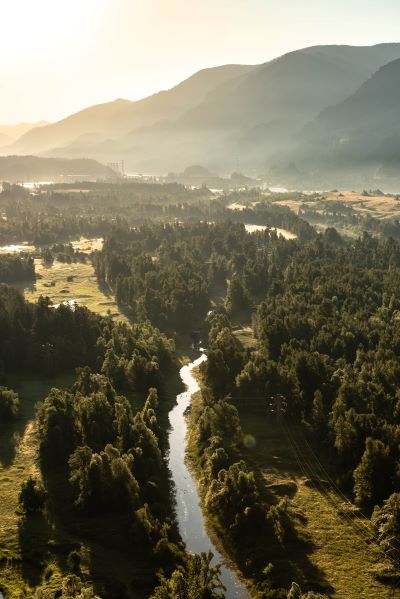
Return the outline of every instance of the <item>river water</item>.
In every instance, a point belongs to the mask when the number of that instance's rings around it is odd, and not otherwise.
[[[207,533],[201,507],[196,483],[185,462],[187,425],[185,416],[185,412],[189,405],[192,395],[199,390],[199,386],[192,373],[193,368],[206,360],[204,352],[197,360],[181,368],[180,373],[181,378],[188,390],[177,396],[177,404],[171,411],[169,415],[170,426],[169,441],[169,466],[175,486],[176,496],[176,508],[179,531],[188,551],[195,553],[205,552],[211,550],[214,555],[213,564],[222,562],[221,579],[226,589],[226,599],[250,599],[250,595],[244,586],[238,579],[236,575],[224,562],[223,558],[214,545]]]
[[[251,599],[249,593],[233,571],[229,568],[209,537],[205,525],[196,482],[187,467],[185,461],[187,427],[185,413],[190,403],[192,395],[199,390],[199,386],[192,373],[193,368],[206,360],[206,356],[203,352],[198,359],[180,369],[180,376],[187,390],[177,396],[177,404],[171,411],[169,415],[170,426],[169,439],[169,466],[174,483],[176,494],[176,508],[179,531],[188,551],[195,553],[206,552],[211,550],[214,556],[212,564],[221,563],[221,579],[226,589],[226,599]],[[92,269],[91,265],[57,263],[51,267],[43,270],[34,290],[25,290],[25,294],[31,301],[37,299],[34,294],[54,295],[58,288],[58,279],[53,277],[56,270],[66,268],[73,270],[74,276],[74,282],[66,282],[66,274],[62,273],[60,285],[65,286],[74,294],[74,299],[68,302],[75,302],[75,296],[79,304],[85,305],[91,298],[88,287],[88,277],[86,272],[85,296],[76,295],[73,285],[80,285],[79,269],[88,268]],[[76,245],[83,251],[92,251],[94,242],[98,245],[101,240],[91,240],[81,239]],[[19,252],[23,250],[30,251],[30,246],[14,246],[0,247],[0,250]],[[36,286],[47,285],[50,279],[55,282],[55,286],[37,290]],[[96,294],[96,305],[87,305],[91,309],[100,313],[98,299]],[[42,266],[38,259],[38,271]],[[51,299],[60,301],[58,296]],[[0,599],[4,599],[1,590]]]

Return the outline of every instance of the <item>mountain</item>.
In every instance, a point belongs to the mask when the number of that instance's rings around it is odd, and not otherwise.
[[[385,44],[371,47],[333,46],[316,46],[292,52],[272,61],[257,67],[251,72],[220,87],[209,94],[205,101],[195,108],[189,111],[180,119],[180,123],[193,127],[234,127],[253,126],[288,119],[298,123],[313,116],[331,104],[335,104],[353,92],[374,72],[381,66],[396,58],[400,58],[400,44]]]
[[[88,108],[53,124],[30,131],[2,151],[19,154],[28,152],[57,157],[90,157],[105,162],[124,159],[128,171],[155,173],[181,172],[190,164],[201,164],[212,171],[229,172],[243,168],[264,171],[292,155],[303,158],[304,146],[309,151],[309,135],[318,116],[330,106],[339,105],[354,94],[377,70],[400,57],[400,44],[381,44],[369,47],[336,46],[316,46],[292,52],[261,65],[253,66],[230,65],[203,70],[171,89],[136,102],[121,100]],[[293,154],[295,148],[299,149],[299,154]]]
[[[324,176],[334,173],[341,173],[361,171],[363,176],[378,180],[396,175],[399,179],[400,153],[400,58],[382,67],[371,77],[352,95],[335,106],[326,109],[304,129],[298,145],[292,158],[304,173],[311,171],[320,176]]]
[[[389,137],[397,136],[400,132],[400,58],[382,67],[351,96],[342,102],[323,111],[315,121],[309,125],[306,131],[312,141],[318,140],[322,137],[323,142],[329,141],[329,145],[340,153],[350,146],[358,145],[363,155],[376,156],[377,148],[376,141],[381,142]],[[374,138],[375,142],[373,146],[363,147],[364,141]]]
[[[328,106],[340,102],[354,92],[373,73],[381,66],[394,58],[400,58],[400,44],[383,44],[371,47],[319,46],[292,52],[270,62],[256,67],[251,71],[220,85],[209,93],[203,102],[188,111],[172,124],[153,127],[146,131],[135,131],[122,140],[122,151],[143,162],[143,155],[148,162],[153,147],[183,166],[189,162],[199,162],[211,167],[224,168],[229,164],[234,167],[236,159],[247,168],[268,161],[281,151],[286,151],[307,122]],[[130,147],[127,141],[133,142]]]
[[[123,157],[129,169],[148,172],[164,172],[182,170],[190,163],[204,164],[212,170],[231,171],[240,163],[240,168],[261,167],[283,152],[287,152],[295,142],[296,137],[308,121],[314,118],[327,106],[338,103],[351,94],[382,65],[400,56],[400,44],[382,44],[370,47],[332,46],[317,46],[289,53],[272,61],[252,68],[246,67],[223,81],[216,70],[213,83],[198,101],[176,116],[151,124],[142,120],[140,127],[133,127],[127,134],[97,143],[75,140],[66,147],[53,148],[50,155],[93,156],[105,162],[116,156]]]
[[[214,86],[246,71],[251,71],[252,67],[237,65],[227,65],[225,66],[202,70],[170,90],[161,92],[135,102],[121,99],[87,108],[66,118],[42,128],[30,131],[18,139],[16,143],[2,150],[8,153],[41,153],[56,147],[61,147],[75,141],[78,145],[96,145],[109,138],[117,138],[125,134],[133,128],[151,125],[165,119],[175,119],[184,111],[198,103]]]
[[[48,121],[41,121],[34,123],[29,123],[25,122],[14,125],[0,125],[0,145],[8,144],[16,140],[23,135],[29,131],[36,127],[39,127],[50,124]]]
[[[12,138],[5,133],[2,133],[0,129],[0,147],[4,145],[9,144],[13,141]]]
[[[114,171],[94,160],[90,159],[66,159],[44,158],[32,156],[8,156],[4,157],[0,157],[0,180],[10,182],[35,181],[70,181],[87,179],[106,178],[114,178],[118,176]]]

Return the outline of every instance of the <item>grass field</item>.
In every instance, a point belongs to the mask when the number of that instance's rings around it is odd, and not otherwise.
[[[122,313],[120,308],[115,301],[114,297],[107,285],[99,283],[95,274],[93,266],[90,262],[84,263],[79,262],[70,264],[57,261],[49,265],[44,264],[40,258],[35,258],[35,269],[37,277],[35,282],[15,283],[13,285],[22,291],[28,301],[36,302],[40,296],[46,296],[56,305],[62,302],[72,301],[104,316],[110,314],[114,319],[128,322],[127,316]],[[70,242],[74,249],[88,254],[93,251],[102,249],[103,240],[99,238],[89,239],[83,238]],[[22,247],[26,247],[26,252],[35,252],[35,246],[8,246],[0,247],[0,253],[19,252]]]
[[[252,467],[258,471],[266,493],[278,499],[286,495],[292,499],[295,515],[296,528],[300,539],[304,540],[303,548],[289,548],[288,559],[276,566],[284,576],[288,569],[296,573],[296,577],[305,589],[313,588],[339,599],[387,599],[400,596],[400,592],[396,595],[392,589],[374,579],[371,573],[378,564],[384,561],[382,554],[372,540],[368,520],[359,515],[356,521],[348,508],[344,509],[344,498],[338,495],[324,477],[320,465],[321,456],[306,444],[305,437],[299,429],[286,423],[283,427],[261,410],[255,410],[243,407],[240,411],[243,432],[253,436],[255,440],[254,448],[245,450],[245,456]],[[324,471],[330,466],[322,464]]]
[[[39,477],[39,470],[37,460],[38,441],[33,420],[34,416],[36,403],[45,397],[53,386],[65,387],[71,384],[74,377],[70,375],[49,379],[34,379],[26,377],[9,377],[5,383],[19,393],[21,409],[19,419],[13,424],[7,425],[0,438],[0,589],[4,592],[7,599],[19,598],[22,590],[35,568],[29,566],[29,562],[23,563],[23,548],[21,544],[21,536],[20,517],[17,512],[18,506],[18,496],[22,482],[31,475]],[[36,532],[40,535],[40,526]]]
[[[257,343],[256,339],[254,337],[252,327],[248,326],[239,327],[234,329],[233,332],[234,336],[238,339],[244,348],[248,348],[253,349],[256,347]]]
[[[297,199],[288,199],[276,200],[276,203],[287,206],[295,212],[298,213],[300,206],[306,206],[318,210],[329,210],[331,204],[333,206],[339,202],[345,206],[350,207],[357,213],[364,216],[369,216],[377,219],[396,218],[400,218],[400,203],[395,196],[385,195],[372,195],[364,196],[362,192],[352,191],[334,191],[321,193],[318,200],[310,198],[308,201],[303,195]]]
[[[74,263],[68,264],[55,261],[51,266],[44,265],[40,259],[35,259],[35,267],[38,278],[34,283],[29,283],[16,285],[24,294],[28,301],[36,302],[40,296],[47,296],[55,305],[67,301],[75,301],[80,305],[84,306],[93,311],[103,315],[111,314],[114,319],[128,321],[127,317],[122,314],[111,292],[106,285],[101,286],[98,282],[91,263]]]

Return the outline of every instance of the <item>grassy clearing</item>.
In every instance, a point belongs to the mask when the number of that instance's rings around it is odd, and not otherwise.
[[[286,495],[292,498],[298,535],[305,543],[303,548],[294,546],[288,549],[288,559],[274,565],[283,574],[289,570],[295,571],[297,579],[305,589],[313,588],[339,599],[388,599],[395,596],[392,589],[374,579],[370,573],[377,564],[384,561],[382,554],[374,543],[367,539],[368,533],[369,521],[364,519],[365,533],[359,533],[351,519],[340,514],[337,506],[343,501],[320,479],[310,481],[307,471],[303,472],[296,460],[287,438],[278,424],[260,410],[254,411],[243,406],[240,410],[243,433],[253,435],[256,443],[253,449],[244,450],[244,454],[250,465],[258,471],[266,493],[278,500]],[[295,443],[299,445],[303,444],[303,438],[295,427],[288,427]],[[317,465],[311,463],[313,454],[304,450],[304,457],[317,474]]]
[[[128,322],[128,318],[123,314],[115,301],[114,296],[106,285],[99,285],[91,263],[74,263],[68,264],[55,261],[51,266],[44,265],[40,259],[35,259],[35,267],[38,277],[35,282],[15,285],[24,292],[25,298],[29,301],[36,302],[40,296],[48,296],[54,305],[62,302],[75,300],[79,304],[104,316],[111,314],[114,319]]]
[[[39,477],[39,470],[37,460],[38,443],[33,420],[36,403],[45,397],[53,386],[69,386],[73,380],[73,376],[64,376],[51,379],[43,379],[39,380],[26,377],[13,377],[8,378],[6,384],[16,390],[20,394],[21,412],[17,421],[4,428],[0,437],[0,587],[6,594],[7,599],[18,598],[33,568],[28,563],[23,564],[23,550],[21,543],[20,517],[17,513],[18,505],[18,496],[22,482],[31,475]],[[40,537],[40,525],[36,531]]]
[[[129,322],[128,317],[122,311],[115,301],[113,294],[106,284],[99,284],[91,263],[64,263],[57,261],[50,265],[45,265],[40,258],[35,258],[35,267],[37,278],[35,282],[17,283],[13,285],[22,291],[28,301],[36,302],[40,296],[46,296],[56,305],[62,302],[73,301],[103,316],[110,314],[114,319],[122,321]],[[88,254],[93,251],[102,249],[103,239],[88,239],[83,237],[70,243],[76,249]],[[26,246],[28,251],[35,251],[35,246]],[[23,246],[14,246],[18,248]]]
[[[244,327],[235,329],[233,332],[234,336],[237,338],[244,348],[255,349],[257,345],[257,341],[254,337],[252,328],[249,325]]]
[[[364,196],[362,192],[350,191],[343,191],[339,192],[325,192],[317,202],[311,199],[309,201],[303,197],[296,199],[287,199],[277,200],[276,203],[286,206],[298,214],[300,206],[307,206],[319,210],[329,210],[331,204],[336,206],[338,201],[345,206],[350,207],[359,215],[368,216],[379,219],[390,218],[400,218],[400,204],[396,197],[388,195],[387,196],[375,195]]]

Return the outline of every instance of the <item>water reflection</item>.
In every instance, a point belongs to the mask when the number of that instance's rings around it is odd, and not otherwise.
[[[188,390],[177,396],[177,405],[170,411],[169,418],[171,428],[169,436],[169,466],[176,489],[176,509],[179,529],[188,551],[197,553],[211,550],[214,555],[213,563],[223,562],[223,558],[217,550],[208,535],[205,526],[196,483],[186,465],[185,459],[187,424],[184,414],[190,403],[192,394],[199,390],[199,386],[192,373],[193,368],[206,360],[207,356],[203,353],[199,358],[190,364],[183,367],[180,371],[180,376]],[[221,570],[221,578],[226,590],[226,599],[250,599],[250,595],[232,570],[231,571],[224,563]]]

